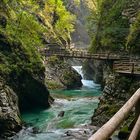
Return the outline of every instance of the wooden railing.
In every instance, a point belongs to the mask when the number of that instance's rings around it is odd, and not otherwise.
[[[134,94],[125,104],[109,121],[105,124],[93,135],[88,139],[91,140],[108,140],[121,124],[127,117],[132,109],[132,108],[137,106],[138,102],[140,106],[140,87]],[[137,121],[130,135],[128,140],[136,140],[140,132],[140,116],[139,116]]]
[[[119,73],[134,74],[140,74],[140,60],[138,59],[136,60],[128,60],[114,61],[114,63],[113,68],[115,72]]]
[[[113,54],[103,53],[92,54],[84,50],[79,50],[81,51],[76,50],[72,51],[68,51],[64,49],[56,49],[54,50],[44,50],[43,52],[46,57],[53,56],[57,56],[71,58],[76,58],[91,59],[106,60],[115,60],[126,59],[127,56],[122,58],[120,57],[122,56],[114,54],[112,53]]]
[[[74,58],[85,59],[102,60],[111,60],[113,63],[113,68],[114,72],[124,74],[131,74],[140,75],[140,58],[132,56],[125,55],[121,55],[110,53],[100,53],[92,54],[88,52],[85,50],[69,50],[56,45],[56,48],[54,48],[54,46],[47,49],[47,48],[40,51],[42,54],[43,55],[47,57],[53,56],[57,56],[67,58]]]

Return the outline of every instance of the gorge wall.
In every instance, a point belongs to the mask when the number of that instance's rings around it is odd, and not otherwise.
[[[55,6],[54,3],[50,3],[53,1],[48,1],[40,0],[35,2],[31,0],[27,1],[23,0],[20,1],[16,0],[11,1],[7,0],[6,1],[2,0],[0,3],[0,139],[8,139],[6,138],[13,135],[17,132],[22,129],[23,123],[21,119],[20,113],[29,110],[40,108],[44,109],[48,108],[54,99],[50,95],[48,89],[46,85],[46,78],[48,76],[45,72],[45,66],[43,63],[43,56],[38,52],[49,43],[57,43],[62,45],[64,41],[65,43],[69,40],[69,36],[73,29],[73,24],[74,16],[67,12],[66,9],[61,0],[60,0],[58,5],[61,11],[56,11],[56,13],[59,17],[58,19],[50,13],[55,12],[48,8]],[[73,78],[68,81],[64,80],[70,75],[65,75],[62,79],[62,83],[67,87],[71,86]],[[79,75],[73,70],[70,71],[78,79],[74,79],[80,83],[76,86],[81,86],[81,79]],[[67,18],[64,20],[62,16],[63,12],[65,12]],[[62,75],[64,71],[59,71]],[[70,67],[68,64],[67,66],[69,69]],[[60,31],[63,31],[62,35]]]
[[[87,25],[88,21],[88,17],[90,13],[91,8],[90,10],[88,3],[87,5],[87,3],[91,2],[91,0],[74,0],[68,1],[64,0],[65,4],[67,8],[72,14],[76,15],[75,30],[71,35],[71,39],[74,44],[75,47],[80,47],[84,48],[89,46],[90,42],[90,38],[88,32]]]
[[[90,34],[92,39],[91,46],[88,52],[95,53],[112,53],[125,55],[136,56],[140,54],[139,43],[140,37],[139,26],[140,22],[139,18],[140,14],[139,9],[140,11],[140,2],[137,0],[131,0],[129,1],[125,0],[109,1],[105,0],[101,2],[95,0],[95,6],[91,15],[91,22],[92,24],[90,28]],[[99,61],[95,60],[93,61],[86,61],[83,67],[85,72],[85,77],[92,79],[96,82],[102,84],[103,94],[100,99],[100,103],[92,118],[92,124],[100,127],[114,115],[119,109],[132,95],[140,86],[140,76],[118,74],[114,72],[112,68],[112,64],[108,61]],[[127,122],[126,121],[123,125],[129,126],[133,120],[133,111],[132,111]]]

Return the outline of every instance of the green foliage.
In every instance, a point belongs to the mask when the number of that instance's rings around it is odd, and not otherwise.
[[[47,61],[48,61],[48,65],[49,64],[52,66],[56,65],[54,64],[59,64],[59,66],[62,62],[62,60],[61,62],[57,56],[52,56],[50,57],[49,57]]]
[[[80,0],[74,0],[74,5],[75,5],[79,6],[80,4]]]
[[[122,14],[127,7],[127,6],[131,4],[131,2],[127,0],[119,0],[115,1],[109,0],[101,0],[98,2],[99,1],[94,0],[95,6],[89,18],[90,22],[89,27],[90,33],[89,31],[91,38],[92,36],[92,41],[90,50],[91,52],[100,51],[109,51],[107,50],[116,51],[125,50],[126,43],[126,39],[128,35],[129,31],[130,24],[129,23],[129,18],[122,15]]]
[[[37,47],[37,46],[41,46],[42,45],[41,42],[40,35],[43,31],[43,29],[40,25],[35,19],[32,15],[26,12],[21,12],[16,15],[16,19],[14,20],[9,19],[7,23],[6,30],[7,35],[8,35],[10,40],[12,41],[16,39],[16,41],[21,43],[25,48],[32,46]]]
[[[74,27],[75,17],[74,15],[70,14],[70,12],[68,12],[63,4],[62,0],[48,0],[47,2],[46,0],[45,8],[44,13],[45,11],[45,18],[49,19],[49,22],[53,24],[53,28],[52,29],[55,34],[60,40],[63,39],[66,43],[67,41],[67,40],[71,39],[70,34],[74,31]]]
[[[33,0],[2,0],[0,3],[0,35],[4,36],[0,40],[0,58],[1,62],[0,69],[0,73],[8,75],[8,74],[15,73],[15,75],[19,75],[22,70],[26,70],[27,71],[35,74],[40,72],[44,70],[42,63],[41,57],[38,50],[44,46],[43,41],[42,43],[42,38],[44,38],[50,42],[58,42],[62,44],[62,39],[66,41],[70,39],[70,34],[74,29],[74,25],[73,25],[75,17],[68,12],[63,4],[62,0],[58,0],[56,11],[55,11],[59,18],[56,21],[54,28],[52,22],[53,18],[52,14],[54,13],[55,4],[55,0],[48,0],[44,1],[38,0],[37,1]]]
[[[52,90],[56,89],[60,89],[64,87],[63,86],[57,82],[55,81],[47,80],[46,82],[47,88]]]
[[[34,15],[31,14],[27,11],[22,9],[22,5],[24,1],[20,0],[22,1],[7,1],[6,9],[1,8],[4,14],[5,13],[7,17],[7,21],[6,26],[5,28],[0,28],[1,33],[5,35],[8,43],[12,50],[14,55],[16,56],[13,56],[11,53],[13,59],[18,59],[13,57],[18,57],[20,58],[21,53],[25,54],[24,55],[24,59],[25,57],[29,63],[31,63],[40,62],[41,60],[38,52],[37,51],[37,47],[38,49],[41,45],[42,47],[41,33],[43,33],[45,31],[41,25],[39,24]],[[13,6],[16,5],[17,5],[17,7]],[[29,2],[28,0],[27,4]],[[17,60],[19,61],[21,59]],[[6,10],[7,12],[4,11]],[[31,3],[31,0],[30,1]]]
[[[140,47],[139,49],[140,43],[140,38],[139,40],[140,36],[140,11],[134,23],[131,25],[129,34],[127,38],[127,44],[126,42],[127,49],[129,49],[133,52],[139,53],[140,51]]]

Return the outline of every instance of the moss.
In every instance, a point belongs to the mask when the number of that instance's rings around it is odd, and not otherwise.
[[[80,75],[75,72],[71,70],[72,71],[68,70],[70,71],[64,71],[62,76],[61,79],[63,79],[63,84],[64,82],[66,86],[67,85],[68,90],[69,88],[80,87],[82,86],[81,79],[82,79]]]
[[[55,64],[60,64],[58,65],[62,64],[62,60],[61,62],[57,56],[52,56],[48,58],[47,63],[52,66],[57,65]]]
[[[103,0],[98,2],[97,6],[95,5],[94,13],[95,14],[91,13],[91,22],[90,20],[91,25],[90,29],[92,41],[90,51],[91,52],[93,53],[97,51],[106,51],[121,52],[126,50],[131,52],[133,49],[133,52],[139,51],[139,47],[138,47],[140,43],[139,38],[139,23],[140,16],[138,15],[139,9],[137,5],[138,1],[138,0],[133,1],[123,0],[112,1],[108,0]],[[137,18],[131,26],[130,20],[135,18]]]
[[[51,75],[53,75],[52,79],[48,79],[48,81],[46,77],[47,82],[50,86],[50,88],[57,87],[58,85],[62,85],[64,89],[65,88],[69,89],[72,88],[78,88],[82,86],[82,82],[81,81],[82,77],[66,62],[63,60],[59,59],[59,57],[53,56],[51,57],[49,57],[47,61],[47,65],[48,69],[52,70],[51,71]],[[53,79],[53,83],[49,81],[51,80]],[[48,73],[48,78],[49,76],[49,71]],[[55,83],[54,83],[54,81],[58,81]],[[47,77],[47,72],[46,75]],[[55,85],[53,84],[57,84]]]
[[[109,104],[109,102],[106,106],[106,110],[104,110],[106,115],[109,116],[109,117],[114,115],[120,108],[121,107],[115,104]]]
[[[57,82],[55,81],[48,80],[47,82],[46,80],[47,88],[53,90],[51,89],[55,90],[53,89],[59,89],[63,88],[63,86]]]

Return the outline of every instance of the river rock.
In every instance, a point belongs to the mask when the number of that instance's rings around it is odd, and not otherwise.
[[[65,111],[60,111],[58,115],[58,117],[63,117],[65,113]]]

